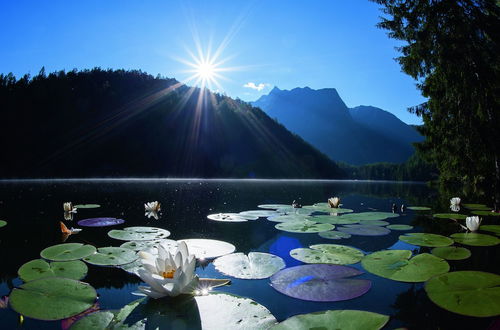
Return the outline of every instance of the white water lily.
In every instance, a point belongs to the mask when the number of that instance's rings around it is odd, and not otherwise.
[[[150,285],[150,287],[140,286],[138,288],[140,292],[135,294],[148,296],[155,299],[167,296],[173,297],[182,294],[193,294],[195,289],[198,285],[199,279],[195,272],[196,259],[194,254],[189,254],[187,246],[185,242],[179,242],[177,250],[172,254],[167,247],[160,244],[158,247],[158,255],[156,256],[144,251],[139,252],[140,260],[144,268],[139,270],[138,274],[143,281]]]
[[[466,218],[466,226],[469,231],[474,232],[478,230],[480,226],[481,220],[478,216],[472,216]]]
[[[340,200],[341,201],[339,197],[328,198],[328,203],[331,208],[338,208],[340,204]]]
[[[454,197],[450,199],[450,204],[452,205],[456,205],[456,206],[460,205],[461,201],[462,200],[458,197]]]
[[[149,202],[144,204],[146,213],[147,212],[159,212],[161,209],[161,204],[157,201],[152,201],[154,202]]]
[[[77,212],[77,208],[73,206],[71,202],[66,202],[62,204],[64,205],[63,206],[64,212],[71,213],[75,213]]]

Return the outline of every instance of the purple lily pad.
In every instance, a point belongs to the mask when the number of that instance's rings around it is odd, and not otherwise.
[[[273,288],[282,293],[291,297],[303,300],[321,302],[328,302],[348,300],[358,297],[366,293],[371,287],[371,281],[363,279],[350,279],[350,278],[364,273],[356,268],[338,265],[318,264],[312,264],[310,265],[302,265],[284,269],[280,271],[271,277],[271,284]]]
[[[337,230],[346,233],[353,235],[368,236],[381,236],[389,234],[391,230],[384,227],[371,225],[346,225],[342,227],[337,227]]]
[[[125,220],[121,219],[105,217],[101,218],[91,218],[85,219],[78,221],[78,225],[82,226],[91,227],[100,227],[111,226],[121,224],[125,222]]]

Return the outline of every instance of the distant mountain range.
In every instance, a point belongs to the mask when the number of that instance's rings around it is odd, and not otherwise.
[[[17,79],[12,75],[0,75],[0,147],[3,155],[0,164],[0,178],[27,177],[119,177],[136,176],[159,177],[311,178],[341,178],[345,175],[333,161],[266,115],[263,111],[246,103],[195,88],[190,88],[172,79],[156,78],[140,71],[108,70],[95,69],[91,70],[51,73]]]
[[[334,88],[330,88],[315,90],[307,87],[288,90],[281,90],[276,87],[268,94],[261,97],[251,104],[260,108],[292,132],[297,134],[334,160],[356,165],[380,162],[390,162],[399,163],[404,162],[415,152],[412,143],[422,141],[423,137],[411,126],[404,123],[391,113],[372,106],[360,106],[353,108],[348,108]]]

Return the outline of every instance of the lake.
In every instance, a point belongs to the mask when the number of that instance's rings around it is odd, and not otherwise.
[[[454,220],[433,218],[432,213],[449,213],[449,199],[455,196],[440,196],[438,192],[421,183],[342,181],[231,180],[70,180],[48,181],[0,181],[0,219],[9,223],[0,229],[0,249],[2,253],[2,264],[0,268],[0,296],[9,295],[12,289],[24,284],[17,274],[19,267],[31,260],[40,258],[40,251],[50,246],[62,243],[59,222],[63,221],[70,227],[83,228],[82,232],[70,236],[66,242],[91,244],[96,247],[118,246],[125,242],[108,237],[108,231],[131,226],[151,226],[167,229],[174,240],[196,238],[220,240],[233,244],[238,252],[248,253],[254,251],[270,253],[281,257],[288,268],[304,264],[290,256],[290,250],[317,244],[341,244],[356,248],[367,254],[385,249],[409,250],[415,253],[431,252],[431,248],[408,244],[398,239],[400,235],[413,232],[433,233],[447,236],[463,231]],[[315,302],[290,297],[279,292],[272,287],[269,279],[250,280],[233,278],[216,270],[211,260],[202,260],[195,271],[202,278],[228,278],[232,284],[212,290],[249,298],[266,307],[279,322],[294,315],[327,310],[355,309],[389,315],[390,319],[384,329],[403,327],[415,329],[499,329],[499,320],[494,317],[469,317],[450,312],[438,306],[429,299],[424,289],[424,282],[408,283],[381,277],[366,271],[359,262],[348,266],[364,272],[355,278],[371,280],[371,287],[365,294],[349,300],[330,302]],[[260,204],[291,204],[294,199],[304,206],[327,201],[332,196],[341,196],[343,207],[359,212],[392,212],[392,205],[396,204],[398,217],[386,219],[389,223],[413,225],[413,229],[407,231],[393,230],[385,236],[353,236],[337,240],[322,238],[316,233],[294,233],[275,229],[277,223],[262,217],[257,220],[242,222],[220,222],[208,220],[207,214],[256,210]],[[131,294],[142,283],[138,277],[119,268],[89,265],[88,274],[82,281],[87,282],[97,290],[100,310],[119,309],[139,298]],[[463,260],[449,260],[450,271],[473,270],[498,274],[500,269],[498,255],[500,245],[484,247],[462,245],[472,252],[471,258]],[[107,227],[83,227],[76,224],[79,220],[96,217],[111,217],[125,219],[125,224]],[[19,314],[8,307],[0,309],[0,328],[9,329],[19,327]],[[79,209],[72,221],[64,221],[63,203],[70,201],[76,204],[97,203],[102,207],[90,209]],[[38,321],[25,316],[22,327],[29,329],[61,329],[61,321]],[[161,201],[162,209],[159,219],[145,217],[144,202]],[[400,210],[401,204],[431,207],[432,211]],[[181,313],[175,316],[180,319],[176,324],[178,329],[193,327]],[[489,216],[484,223],[496,223]]]

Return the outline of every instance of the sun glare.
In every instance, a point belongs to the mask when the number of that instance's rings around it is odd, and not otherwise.
[[[199,72],[197,72],[200,78],[205,79],[210,79],[214,76],[215,68],[211,65],[213,64],[209,63],[204,62],[199,64],[196,69]]]

